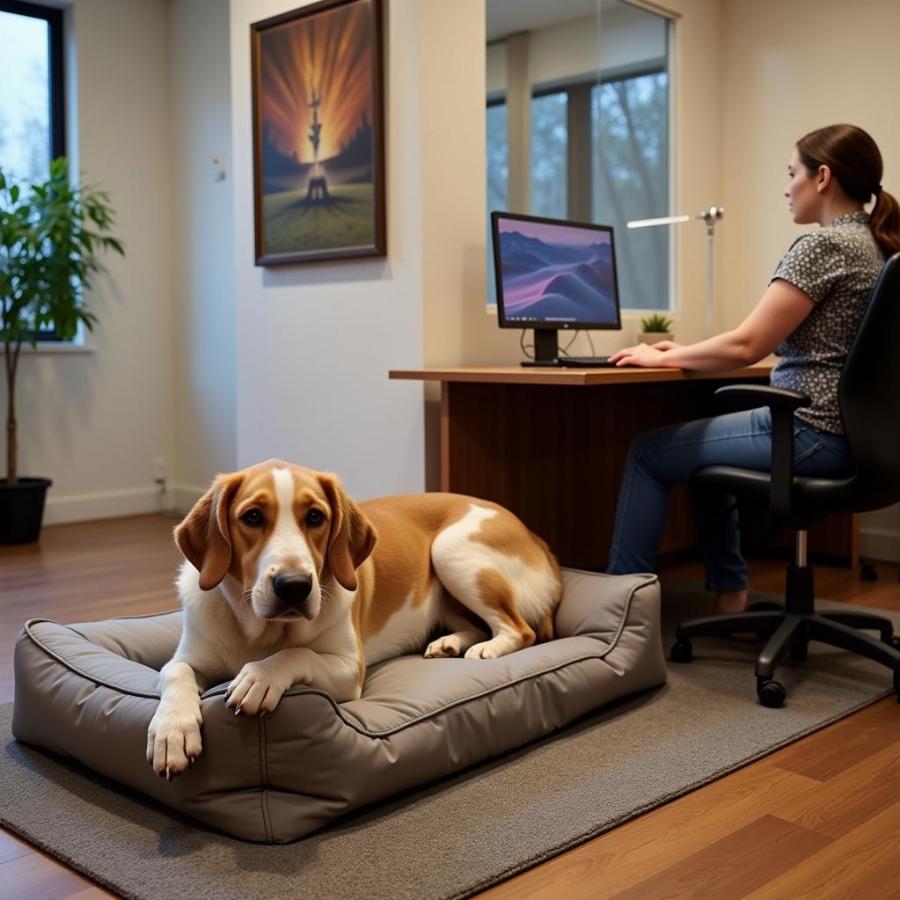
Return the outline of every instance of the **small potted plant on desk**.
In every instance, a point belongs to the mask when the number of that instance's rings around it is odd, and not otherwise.
[[[15,391],[20,353],[25,342],[35,346],[41,334],[52,333],[56,340],[69,341],[76,336],[80,322],[90,330],[96,318],[84,308],[83,291],[90,287],[92,275],[102,269],[96,253],[105,249],[124,254],[122,243],[110,234],[114,221],[108,195],[98,189],[70,184],[67,161],[62,157],[52,161],[48,179],[21,187],[0,171],[0,342],[3,346],[7,394],[7,462],[5,479],[0,479],[0,544],[27,543],[37,540],[40,531],[46,492],[52,483],[49,479],[19,476]]]
[[[672,340],[673,336],[671,332],[672,320],[660,314],[655,314],[641,319],[641,330],[638,335],[638,339],[639,343],[652,344],[665,340]]]

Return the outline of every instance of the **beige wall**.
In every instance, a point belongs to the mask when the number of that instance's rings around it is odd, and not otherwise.
[[[885,162],[884,187],[896,196],[900,195],[900,116],[897,112],[896,87],[900,73],[896,41],[900,30],[900,4],[893,0],[791,0],[790,4],[774,0],[723,0],[721,45],[722,53],[721,79],[724,102],[722,121],[723,197],[727,216],[721,228],[720,265],[725,326],[734,326],[747,314],[762,293],[775,266],[795,236],[809,228],[792,225],[783,194],[787,165],[795,140],[812,129],[837,122],[851,122],[868,130],[880,146]],[[861,517],[861,553],[879,558],[900,559],[900,505]]]
[[[793,0],[788,4],[775,0],[723,0],[721,81],[723,89],[722,139],[724,203],[728,214],[720,233],[723,296],[727,326],[736,324],[758,299],[778,261],[795,236],[809,229],[792,224],[783,194],[787,181],[786,168],[795,140],[812,129],[837,122],[851,122],[868,130],[879,144],[885,161],[884,187],[900,195],[900,116],[897,112],[896,86],[900,72],[896,45],[900,27],[900,4],[893,0]]]

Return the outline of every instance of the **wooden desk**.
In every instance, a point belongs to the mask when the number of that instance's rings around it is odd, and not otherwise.
[[[441,382],[440,489],[491,499],[508,507],[551,545],[563,564],[590,569],[604,564],[611,539],[617,497],[629,445],[636,435],[655,427],[714,414],[713,392],[719,386],[741,380],[767,382],[773,363],[767,360],[754,366],[713,375],[670,369],[571,369],[506,367],[393,370],[389,378]],[[685,490],[674,490],[668,524],[660,550],[666,552],[696,546],[697,536]],[[822,529],[826,537],[810,536],[817,551],[850,559],[853,550],[849,517],[843,517],[844,525]]]

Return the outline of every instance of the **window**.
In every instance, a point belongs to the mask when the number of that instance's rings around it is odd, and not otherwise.
[[[43,181],[48,177],[51,159],[65,154],[64,128],[62,11],[13,0],[0,0],[0,57],[3,61],[2,89],[0,93],[0,168],[17,182]],[[57,341],[58,337],[52,327],[36,332],[41,341]]]
[[[548,217],[613,225],[615,232],[619,287],[623,307],[642,310],[670,310],[670,230],[664,227],[629,230],[625,225],[630,220],[666,216],[670,211],[668,21],[661,16],[616,0],[605,0],[592,15],[583,16],[584,5],[559,0],[559,17],[554,19],[550,13],[528,20],[528,10],[513,0],[488,0],[488,66],[487,189],[488,211],[499,209]],[[527,33],[526,63],[519,59],[516,71],[528,71],[529,117],[529,165],[527,191],[529,209],[509,209],[509,143],[505,97],[509,70],[504,35],[517,34],[517,53],[522,53],[522,33]],[[492,255],[488,252],[488,302],[496,302]]]
[[[0,0],[0,57],[3,61],[3,88],[0,92],[0,166],[17,180],[34,180],[46,178],[51,158],[65,154],[63,102],[62,11],[11,0]]]

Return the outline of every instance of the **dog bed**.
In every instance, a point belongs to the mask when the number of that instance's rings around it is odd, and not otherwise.
[[[224,706],[224,682],[202,694],[204,751],[188,772],[170,782],[155,776],[145,757],[147,727],[158,703],[157,672],[173,654],[180,635],[181,612],[65,626],[37,618],[26,623],[16,645],[13,732],[18,740],[74,759],[97,772],[229,835],[254,842],[281,843],[305,836],[354,809],[458,771],[526,744],[613,700],[663,683],[667,674],[659,630],[659,583],[653,575],[611,576],[564,570],[564,595],[556,616],[557,639],[494,660],[396,658],[371,668],[360,700],[337,704],[323,691],[298,685],[285,694],[275,712],[262,718],[236,717]]]

